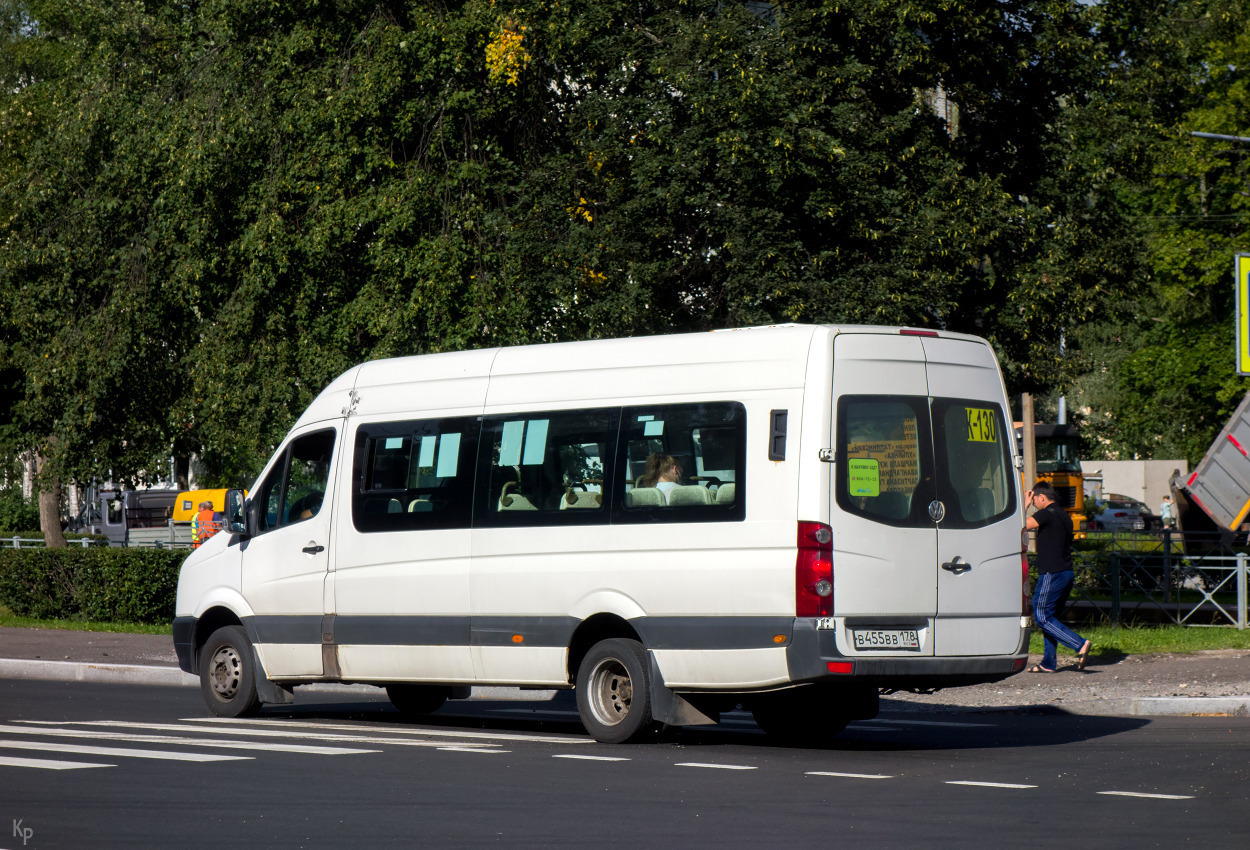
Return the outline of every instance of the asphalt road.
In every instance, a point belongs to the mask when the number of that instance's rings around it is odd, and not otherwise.
[[[547,703],[452,703],[424,723],[407,722],[383,700],[355,694],[301,694],[293,707],[265,709],[254,721],[212,721],[192,689],[106,684],[0,680],[0,847],[172,847],[507,846],[718,847],[751,845],[913,847],[984,845],[1094,847],[1244,847],[1250,824],[1250,718],[1111,718],[1042,713],[895,714],[852,725],[833,749],[772,747],[744,714],[716,729],[683,731],[651,744],[617,747],[594,744],[579,728],[568,699]]]

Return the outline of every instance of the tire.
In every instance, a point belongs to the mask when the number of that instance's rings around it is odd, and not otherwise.
[[[242,627],[233,625],[220,628],[213,632],[201,650],[199,667],[202,693],[210,712],[220,717],[240,717],[255,714],[261,705],[256,686],[254,652]]]
[[[651,712],[650,675],[646,653],[641,643],[628,639],[608,639],[594,645],[579,665],[575,691],[579,714],[585,728],[594,739],[601,743],[618,744],[636,740],[654,731],[656,726]]]
[[[408,715],[423,715],[435,712],[446,702],[450,693],[448,688],[438,686],[405,684],[392,684],[386,686],[386,693],[393,706],[402,713]]]
[[[825,747],[831,745],[851,721],[868,712],[862,707],[868,693],[841,693],[834,689],[817,685],[809,685],[760,695],[747,703],[757,724],[773,742],[790,746]],[[852,706],[839,706],[843,699],[857,702]],[[875,688],[870,696],[876,698]],[[875,716],[875,707],[870,716]]]

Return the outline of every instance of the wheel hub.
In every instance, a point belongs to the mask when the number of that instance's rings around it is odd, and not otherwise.
[[[228,646],[223,646],[216,651],[211,660],[209,675],[215,695],[224,700],[228,700],[232,698],[238,693],[241,682],[242,661],[234,647]]]
[[[628,716],[632,702],[633,692],[632,680],[623,664],[616,659],[605,659],[596,666],[590,678],[591,688],[590,706],[597,720],[605,725],[615,725],[621,722]]]

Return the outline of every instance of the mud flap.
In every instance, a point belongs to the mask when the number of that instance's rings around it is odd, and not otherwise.
[[[274,683],[265,676],[258,654],[253,646],[252,652],[255,683],[258,697],[262,704],[288,705],[294,702],[293,692],[291,688]]]
[[[653,719],[669,726],[716,725],[718,718],[711,717],[701,711],[680,695],[665,686],[653,653],[648,650],[650,700]]]

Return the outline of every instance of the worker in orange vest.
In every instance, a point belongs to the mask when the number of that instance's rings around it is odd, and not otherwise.
[[[214,513],[212,501],[205,501],[200,503],[198,512],[193,521],[193,548],[197,548],[219,530],[218,525],[214,520]]]

